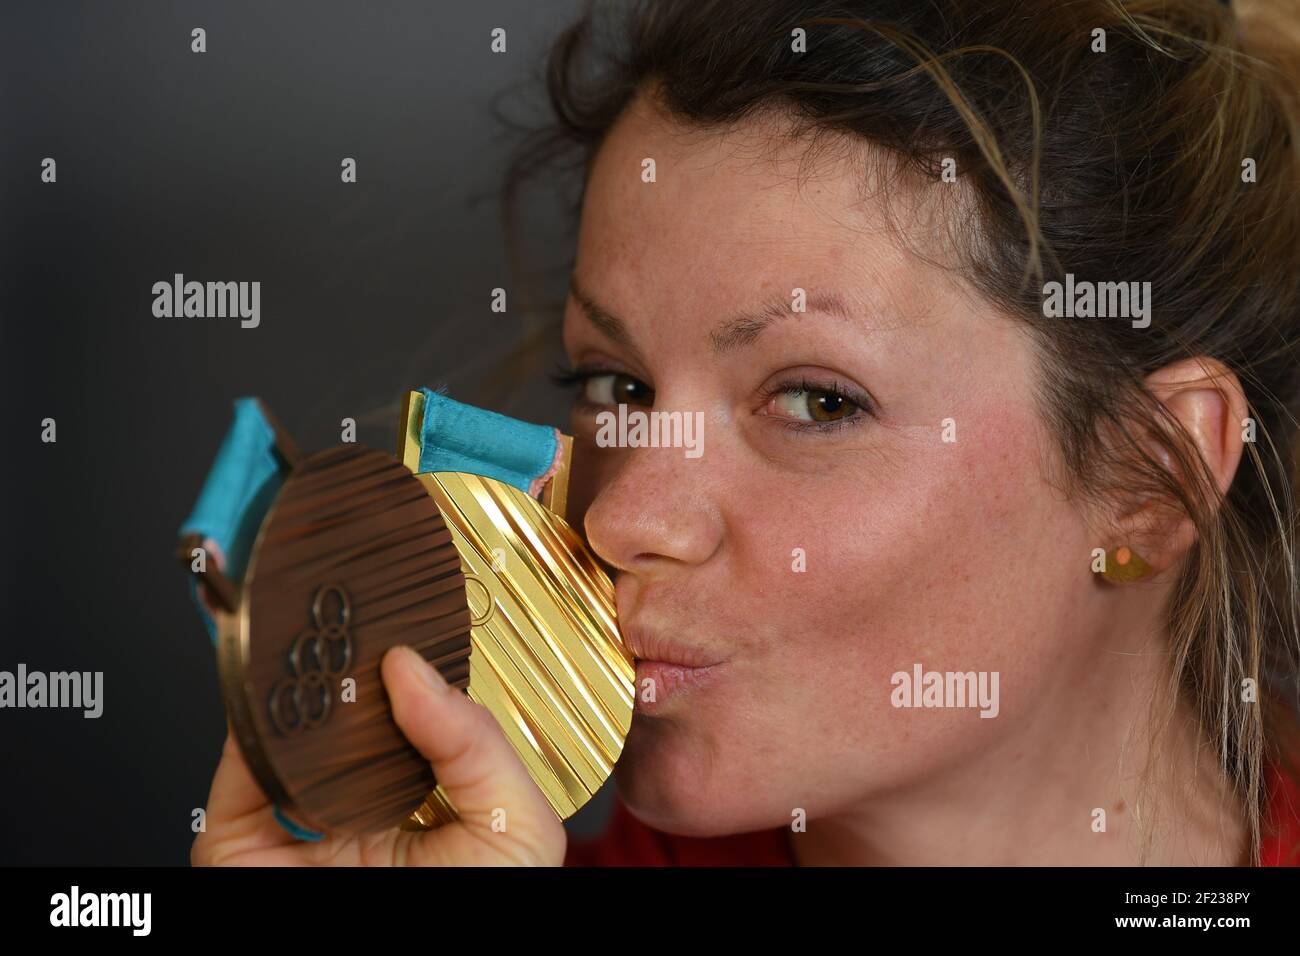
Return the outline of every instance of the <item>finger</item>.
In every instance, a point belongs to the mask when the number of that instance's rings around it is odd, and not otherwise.
[[[207,807],[207,817],[210,824],[233,820],[269,807],[270,802],[253,775],[238,745],[233,725],[227,718],[227,733],[221,757],[210,790]]]
[[[276,822],[273,807],[253,776],[237,744],[234,731],[228,718],[226,740],[207,802],[204,830],[197,836],[191,849],[191,862],[195,865],[232,864],[259,865],[309,865],[312,856],[304,848],[317,852],[314,844],[302,844]]]
[[[513,826],[524,832],[541,830],[559,821],[489,710],[448,685],[435,668],[407,646],[390,650],[381,663],[381,672],[392,703],[394,719],[408,739],[432,764],[435,776],[467,826],[491,827],[494,811],[507,809]]]

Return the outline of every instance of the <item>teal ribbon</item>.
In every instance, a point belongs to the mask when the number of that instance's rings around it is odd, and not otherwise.
[[[274,452],[274,431],[263,415],[256,400],[241,397],[234,402],[234,419],[225,436],[192,510],[181,529],[181,534],[197,533],[214,541],[225,556],[225,574],[234,583],[242,580],[258,530],[284,480],[281,463]],[[215,645],[217,637],[215,623],[199,598],[196,580],[190,579],[191,596]]]
[[[318,842],[324,839],[325,835],[300,826],[284,815],[279,806],[273,808],[273,817],[280,826],[296,838],[305,842]]]
[[[493,412],[455,401],[438,392],[425,388],[419,390],[425,397],[418,472],[466,472],[499,480],[535,496],[554,472],[559,446],[557,429],[528,423]]]

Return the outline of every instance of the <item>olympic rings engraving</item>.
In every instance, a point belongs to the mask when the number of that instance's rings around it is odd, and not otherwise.
[[[332,710],[333,691],[340,677],[351,668],[354,653],[350,629],[351,607],[347,593],[340,585],[321,585],[315,591],[311,609],[312,626],[302,631],[291,645],[288,655],[293,676],[281,679],[271,690],[269,701],[269,716],[276,729],[285,736],[294,736],[306,729],[320,727],[328,718]],[[323,620],[327,597],[331,594],[337,595],[337,608],[328,622]]]

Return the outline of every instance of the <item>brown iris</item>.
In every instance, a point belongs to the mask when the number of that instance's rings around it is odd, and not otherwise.
[[[803,393],[805,397],[809,414],[812,419],[818,421],[834,421],[845,417],[850,414],[854,408],[853,403],[843,396],[832,392],[816,390],[808,390]]]
[[[616,405],[623,404],[648,406],[654,403],[654,390],[642,381],[628,374],[610,372],[591,375],[586,379],[584,389],[586,401],[598,405]]]

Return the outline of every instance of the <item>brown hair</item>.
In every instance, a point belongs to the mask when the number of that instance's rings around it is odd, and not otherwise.
[[[901,169],[937,183],[943,159],[954,158],[977,224],[954,216],[951,238],[967,276],[992,302],[1031,325],[1046,361],[1040,404],[1059,439],[1073,494],[1102,506],[1115,490],[1159,496],[1189,514],[1198,532],[1167,609],[1172,680],[1159,727],[1167,729],[1179,695],[1190,703],[1227,779],[1246,808],[1252,859],[1258,861],[1266,759],[1285,769],[1296,727],[1296,674],[1300,648],[1293,489],[1296,481],[1300,366],[1294,346],[1300,331],[1300,158],[1296,95],[1300,21],[1268,20],[1258,3],[1175,0],[643,0],[632,4],[599,65],[587,58],[601,22],[593,6],[553,44],[546,78],[556,123],[531,137],[508,172],[507,236],[513,236],[516,193],[537,172],[566,167],[585,174],[607,132],[638,92],[652,86],[660,104],[683,122],[723,126],[774,108],[794,118],[794,135],[860,138],[885,149]],[[1226,496],[1221,498],[1185,432],[1143,385],[1146,374],[1193,355],[1216,358],[1239,376],[1258,433]],[[1150,280],[1157,308],[1147,329],[1125,322],[1048,319],[1043,315],[1043,285],[1070,273],[1079,281]],[[1259,704],[1242,700],[1246,677],[1260,686]],[[1172,470],[1149,450],[1153,439],[1173,457]],[[805,31],[805,50],[795,50],[795,28]]]

